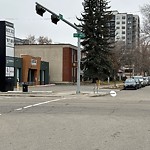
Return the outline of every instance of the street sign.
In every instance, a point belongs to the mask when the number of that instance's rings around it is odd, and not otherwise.
[[[113,97],[114,97],[118,94],[114,91],[110,91],[110,95]]]
[[[59,19],[63,20],[63,15],[61,14],[59,14]]]
[[[83,33],[75,33],[74,32],[73,37],[84,38],[85,36],[85,34]]]

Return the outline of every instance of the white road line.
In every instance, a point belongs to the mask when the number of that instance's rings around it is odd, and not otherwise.
[[[33,107],[33,105],[29,105],[29,106],[22,107],[25,109],[32,107]]]
[[[53,102],[63,100],[67,98],[62,98],[60,99],[56,99],[49,101],[47,101],[35,104],[32,105],[33,107],[45,104]]]
[[[19,111],[23,109],[21,108],[19,108],[14,110]]]
[[[20,111],[20,110],[29,108],[41,105],[49,103],[58,101],[66,99],[67,98],[62,98],[60,99],[55,99],[50,101],[46,101],[44,102],[38,103],[31,105],[26,106],[22,108],[15,109],[16,111]]]

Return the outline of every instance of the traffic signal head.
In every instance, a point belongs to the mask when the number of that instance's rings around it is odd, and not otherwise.
[[[57,23],[60,19],[55,15],[51,15],[51,20],[54,24],[58,24]]]
[[[40,16],[44,16],[43,15],[45,12],[45,8],[44,10],[41,6],[37,5],[36,6],[36,13],[40,15]]]

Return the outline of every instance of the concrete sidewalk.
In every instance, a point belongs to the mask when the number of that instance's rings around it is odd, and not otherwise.
[[[117,92],[120,91],[120,88],[116,88],[114,89],[112,85],[108,85],[100,86],[100,87],[97,92],[97,90],[96,88],[94,93],[93,86],[89,85],[90,86],[82,86],[82,89],[80,94],[76,94],[76,86],[74,85],[69,86],[65,85],[61,86],[52,84],[54,85],[48,84],[50,85],[44,85],[32,86],[28,88],[28,92],[23,92],[21,87],[18,89],[15,88],[14,91],[2,92],[0,92],[0,96],[11,96],[16,97],[14,96],[27,97],[62,97],[71,95],[86,96],[90,96],[95,97],[109,95],[111,90],[113,90]],[[117,85],[118,87],[120,86],[118,85]]]
[[[16,96],[23,97],[62,97],[71,95],[84,96],[90,96],[94,97],[99,96],[104,96],[109,94],[111,92],[97,92],[97,93],[86,91],[79,93],[81,94],[76,94],[76,91],[68,91],[55,93],[51,91],[33,91],[29,92],[15,91],[9,91],[7,92],[0,92],[0,96],[9,96],[18,97]]]

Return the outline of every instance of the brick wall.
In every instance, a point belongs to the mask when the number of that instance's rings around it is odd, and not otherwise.
[[[63,48],[63,81],[73,82],[72,81],[72,49],[68,47],[64,47],[66,48]]]

